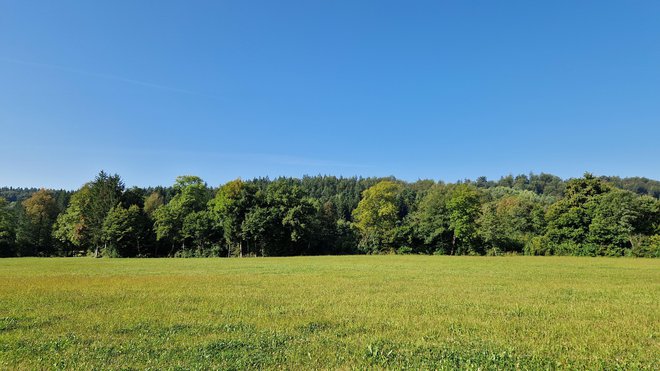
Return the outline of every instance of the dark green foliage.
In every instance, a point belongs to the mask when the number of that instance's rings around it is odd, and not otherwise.
[[[652,236],[643,235],[639,235],[632,238],[633,242],[632,247],[630,251],[630,255],[638,257],[647,257],[660,258],[660,234],[650,235]]]
[[[30,188],[0,188],[0,194],[8,198],[0,203],[0,256],[103,254],[107,256],[267,256],[367,253],[471,254],[588,255],[658,257],[658,237],[660,230],[659,182],[643,178],[594,177],[590,174],[566,181],[549,174],[508,175],[495,182],[484,177],[447,184],[424,180],[408,183],[392,178],[372,178],[321,176],[293,178],[233,180],[213,190],[196,176],[181,176],[172,187],[125,188],[120,177],[103,172],[75,192],[38,190]]]
[[[319,249],[317,235],[321,228],[320,224],[323,220],[317,219],[320,205],[314,200],[306,196],[301,188],[295,181],[288,179],[278,179],[268,185],[265,189],[258,191],[255,195],[255,206],[247,212],[241,226],[242,235],[247,243],[248,253],[265,256],[304,255],[317,253]]]
[[[105,244],[104,255],[111,256],[131,257],[143,255],[145,252],[145,242],[149,240],[149,221],[147,216],[141,208],[137,205],[131,205],[127,208],[120,204],[112,208],[108,213],[104,221],[102,232],[103,240]]]
[[[439,184],[430,189],[419,203],[416,213],[409,218],[408,223],[412,224],[418,241],[422,244],[416,250],[420,252],[447,254],[457,254],[480,253],[482,249],[477,231],[477,221],[485,195],[474,185],[462,183],[464,184],[449,185]]]
[[[541,197],[530,191],[522,191],[494,200],[483,205],[478,222],[478,232],[490,254],[498,254],[504,252],[528,253],[532,252],[532,239],[542,233],[546,222],[544,217],[546,205]]]
[[[109,175],[102,170],[90,184],[89,191],[89,199],[82,211],[90,237],[90,243],[98,250],[103,242],[102,227],[108,212],[120,202],[124,191],[124,185],[119,175]]]
[[[617,256],[633,254],[633,249],[640,236],[648,236],[655,233],[659,219],[658,212],[658,200],[646,196],[640,197],[629,191],[617,190],[601,178],[596,178],[586,173],[584,178],[571,180],[567,186],[566,196],[551,206],[546,216],[548,223],[546,236],[551,245],[552,253],[566,255],[600,255]]]
[[[3,198],[0,197],[0,257],[6,257],[16,255],[15,247],[16,235],[16,218],[15,213],[8,202]]]
[[[75,250],[79,252],[91,249],[91,239],[86,215],[85,211],[89,209],[88,205],[91,201],[90,192],[90,185],[88,182],[71,196],[69,204],[65,211],[59,214],[53,227],[53,236],[58,249],[62,255],[74,254]]]
[[[215,246],[218,253],[220,253],[221,245],[222,232],[211,211],[207,210],[202,210],[189,213],[183,220],[182,235],[188,246],[196,251],[196,255],[204,255],[202,252],[210,249]]]
[[[591,223],[597,203],[597,197],[613,190],[608,184],[586,173],[584,178],[571,180],[568,184],[565,197],[554,204],[550,207],[546,216],[548,223],[546,235],[551,243],[554,254],[561,255],[594,255],[587,248],[587,240]]]
[[[171,244],[170,254],[174,253],[178,250],[186,250],[185,244],[187,237],[194,235],[193,230],[198,227],[190,225],[199,222],[199,220],[188,219],[188,236],[183,228],[186,227],[186,220],[191,214],[205,210],[211,195],[207,186],[200,177],[190,176],[179,176],[175,184],[174,188],[177,192],[170,202],[156,209],[153,214],[155,220],[154,227],[156,234],[158,240],[162,240]]]
[[[0,198],[3,198],[11,204],[16,202],[18,203],[29,198],[35,193],[39,191],[39,188],[24,188],[4,187],[0,187]],[[64,209],[68,203],[70,197],[73,192],[61,189],[57,190],[51,189],[49,191],[55,199],[60,211]]]
[[[60,250],[66,254],[78,250],[94,251],[97,256],[100,249],[104,244],[103,228],[106,217],[112,208],[121,203],[124,192],[124,185],[119,175],[109,175],[102,170],[92,182],[86,184],[71,196],[71,200],[66,210],[58,216],[52,234],[60,245]]]
[[[645,212],[638,201],[638,198],[632,192],[616,190],[605,194],[599,197],[595,200],[596,204],[593,210],[593,216],[589,227],[588,240],[589,246],[594,250],[594,255],[606,255],[619,256],[623,254],[624,250],[632,247],[632,239],[634,235],[638,234],[638,229],[642,229],[645,227],[639,222]]]
[[[642,177],[621,178],[619,177],[613,176],[611,177],[602,177],[600,178],[614,185],[615,187],[633,192],[640,195],[648,195],[656,198],[660,198],[660,181],[650,179]]]
[[[557,198],[562,197],[566,186],[566,183],[559,177],[547,173],[535,174],[531,173],[527,175],[522,174],[515,176],[510,175],[503,177],[497,182],[488,182],[485,177],[479,178],[477,182],[477,186],[485,188],[491,188],[497,186],[506,187],[518,190],[527,190],[542,195],[551,196]]]
[[[481,193],[475,188],[467,185],[459,184],[452,188],[446,206],[449,213],[449,227],[452,232],[452,245],[451,254],[480,253],[479,244],[477,240],[477,220],[480,210],[483,197]]]
[[[239,256],[243,256],[243,248],[247,245],[244,233],[243,224],[248,214],[256,204],[256,198],[257,186],[251,183],[246,183],[239,179],[229,182],[219,188],[214,199],[208,204],[222,228],[225,241],[227,245],[229,255],[236,251]]]
[[[19,255],[24,256],[34,255],[45,256],[52,254],[53,247],[51,233],[54,223],[59,212],[56,201],[50,192],[43,189],[34,193],[27,199],[21,202],[17,220],[18,220],[18,227],[16,231],[17,251]]]

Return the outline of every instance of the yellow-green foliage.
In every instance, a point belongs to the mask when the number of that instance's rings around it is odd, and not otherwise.
[[[0,369],[81,369],[150,368],[154,369],[371,368],[515,368],[660,369],[660,261],[651,259],[546,257],[352,256],[232,259],[6,259],[0,261]]]

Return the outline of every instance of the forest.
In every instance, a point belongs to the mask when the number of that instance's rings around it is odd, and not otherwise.
[[[660,182],[644,178],[598,177],[586,172],[583,177],[565,180],[550,174],[509,175],[494,181],[484,177],[448,183],[425,180],[406,182],[393,177],[381,178],[306,176],[301,179],[292,178],[233,180],[217,188],[210,187],[198,176],[179,176],[171,187],[127,188],[119,175],[102,172],[76,191],[0,187],[0,256],[195,257],[291,256],[298,255],[373,254],[504,255],[502,254],[660,257]]]

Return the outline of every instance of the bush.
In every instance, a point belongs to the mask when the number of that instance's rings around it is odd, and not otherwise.
[[[530,239],[526,242],[524,246],[523,251],[525,255],[551,255],[553,251],[550,240],[544,236],[535,236]]]
[[[498,248],[497,247],[493,247],[491,248],[486,250],[486,256],[497,256],[502,255],[502,251]]]
[[[645,257],[660,258],[660,235],[655,235],[651,236],[638,236],[635,238],[635,242],[630,250],[630,255],[637,257]]]
[[[399,247],[396,252],[398,254],[409,254],[413,253],[413,249],[411,247],[407,246],[401,246],[403,247]]]
[[[102,257],[115,258],[120,258],[121,256],[116,248],[112,246],[107,246],[101,250],[101,255]]]
[[[565,241],[551,246],[552,250],[552,254],[556,255],[569,256],[589,256],[588,251],[583,250],[583,246],[581,244],[571,241]]]

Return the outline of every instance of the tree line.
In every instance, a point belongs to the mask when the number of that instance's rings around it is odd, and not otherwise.
[[[268,256],[401,253],[463,255],[494,255],[507,254],[660,257],[660,182],[644,178],[596,177],[588,173],[580,178],[565,180],[549,174],[506,176],[495,182],[484,178],[447,183],[424,180],[405,182],[392,177],[374,178],[319,176],[296,178],[234,180],[214,189],[197,176],[180,176],[171,187],[126,188],[120,176],[101,171],[94,179],[75,191],[13,188],[0,188],[0,256],[75,256],[86,255],[116,257]]]

